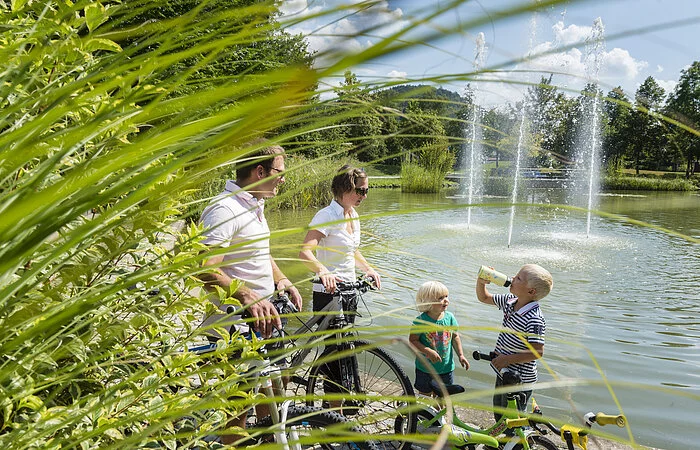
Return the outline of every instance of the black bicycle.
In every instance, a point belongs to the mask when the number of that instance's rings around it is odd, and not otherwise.
[[[409,446],[401,436],[415,432],[417,420],[408,403],[415,394],[410,381],[401,367],[391,355],[371,342],[359,339],[349,315],[355,314],[363,293],[375,288],[372,278],[362,278],[355,282],[338,282],[332,301],[292,333],[284,332],[280,341],[285,347],[278,352],[283,355],[292,374],[291,381],[305,389],[308,406],[337,411],[349,418],[367,435],[374,436],[385,435],[378,444],[385,449],[400,449]],[[279,309],[288,316],[298,312],[285,295],[274,301],[286,303]]]

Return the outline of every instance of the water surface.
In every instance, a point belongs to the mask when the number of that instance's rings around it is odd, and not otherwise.
[[[502,317],[497,309],[479,303],[473,290],[479,265],[486,264],[512,275],[525,263],[537,263],[551,271],[555,281],[553,292],[541,302],[547,325],[545,357],[540,364],[540,386],[535,395],[546,414],[580,424],[580,416],[588,411],[618,413],[618,401],[630,423],[637,444],[669,449],[695,448],[700,405],[700,246],[662,229],[700,239],[700,196],[696,193],[665,193],[631,192],[597,196],[598,209],[621,217],[592,216],[590,236],[586,234],[586,212],[533,205],[516,207],[511,246],[507,246],[510,206],[497,205],[509,199],[486,198],[480,200],[496,206],[473,206],[468,227],[466,199],[444,195],[411,195],[392,190],[375,189],[358,210],[363,217],[363,254],[383,275],[384,285],[381,293],[367,295],[369,309],[361,321],[381,333],[405,336],[413,316],[415,289],[425,280],[440,280],[450,288],[451,308],[463,328],[462,339],[467,354],[473,349],[492,350]],[[494,382],[490,366],[473,360],[470,372],[457,369],[457,380],[478,395],[474,402],[490,405],[490,397],[486,392]],[[269,218],[273,229],[306,225],[315,211],[272,213]],[[274,239],[276,257],[295,257],[303,233]],[[563,201],[564,193],[553,190],[530,193],[525,201],[552,205]],[[413,359],[401,344],[390,346],[412,379]],[[298,280],[306,273],[295,261],[281,261],[283,268]],[[626,431],[607,427],[603,430],[626,438]],[[650,227],[628,222],[625,218],[650,223]],[[491,285],[492,293],[507,291]],[[430,212],[423,208],[443,208]]]

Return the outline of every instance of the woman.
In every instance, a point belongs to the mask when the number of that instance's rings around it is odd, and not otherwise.
[[[382,288],[379,274],[368,263],[359,251],[360,241],[360,226],[359,217],[355,209],[367,196],[369,189],[368,177],[363,170],[344,165],[333,179],[331,187],[334,198],[329,206],[322,209],[315,215],[310,224],[314,228],[307,233],[299,256],[321,281],[313,286],[313,311],[319,311],[330,302],[338,281],[356,282],[356,267],[367,275],[373,277],[378,288]],[[315,248],[316,254],[312,253]]]
[[[356,267],[375,280],[377,287],[381,288],[380,276],[367,262],[359,250],[360,242],[360,226],[359,217],[355,209],[366,198],[369,188],[367,175],[363,170],[344,165],[333,179],[331,187],[334,198],[331,203],[316,214],[309,225],[314,229],[308,231],[299,256],[321,281],[313,284],[313,311],[320,311],[331,302],[338,281],[352,282],[356,280]],[[325,393],[335,393],[344,391],[339,388],[341,376],[340,361],[336,360],[323,365],[322,372],[326,378],[323,383]],[[355,413],[356,409],[352,407],[352,402],[334,401],[329,402],[331,407],[340,408],[341,413]],[[354,322],[354,311],[345,311],[347,320]],[[332,353],[336,345],[327,345],[323,354]]]

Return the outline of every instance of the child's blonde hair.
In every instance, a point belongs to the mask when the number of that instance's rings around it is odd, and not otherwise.
[[[540,300],[549,294],[553,286],[553,279],[551,274],[547,270],[536,264],[526,264],[520,270],[525,272],[527,285],[535,290],[534,300]]]
[[[418,311],[423,312],[430,310],[431,306],[443,297],[448,295],[448,290],[445,285],[437,281],[427,281],[420,286],[416,295],[416,303]]]

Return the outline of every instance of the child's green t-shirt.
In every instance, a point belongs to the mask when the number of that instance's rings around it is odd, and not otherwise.
[[[440,356],[443,361],[432,363],[433,367],[438,374],[444,374],[455,370],[455,366],[452,348],[452,340],[454,331],[446,329],[444,327],[455,327],[458,325],[456,319],[452,313],[445,311],[443,318],[437,321],[431,318],[427,313],[423,313],[414,320],[413,325],[425,326],[432,325],[436,328],[428,332],[416,333],[420,335],[420,342],[424,345],[436,351]],[[416,358],[416,368],[424,372],[429,373],[429,369],[424,366],[418,358]]]

